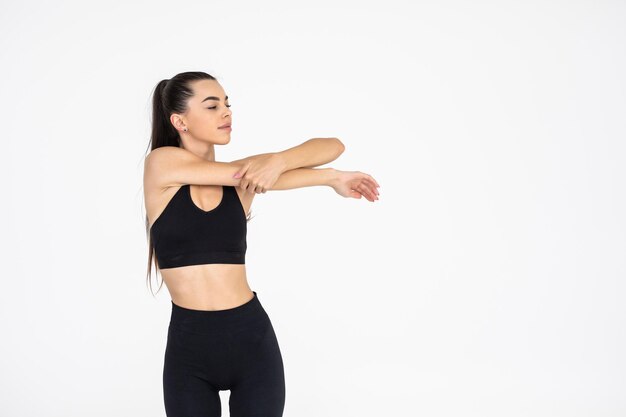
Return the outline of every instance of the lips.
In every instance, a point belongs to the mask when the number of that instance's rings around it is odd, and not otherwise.
[[[220,129],[222,128],[231,127],[231,124],[229,123],[227,124],[225,124],[219,127]]]

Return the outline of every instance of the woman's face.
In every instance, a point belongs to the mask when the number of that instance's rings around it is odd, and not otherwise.
[[[230,140],[230,128],[220,128],[225,124],[230,126],[232,121],[232,114],[227,96],[219,83],[214,80],[202,80],[192,83],[192,88],[194,92],[194,96],[188,101],[188,109],[186,113],[182,114],[180,119],[176,122],[172,114],[172,121],[179,130],[181,136],[188,136],[199,141],[217,144],[227,144]],[[187,129],[186,133],[184,130],[185,126]]]

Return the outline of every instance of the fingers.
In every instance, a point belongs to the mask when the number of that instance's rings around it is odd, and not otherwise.
[[[380,194],[378,190],[376,188],[378,187],[374,184],[376,183],[368,178],[364,178],[362,179],[370,188],[370,189],[378,195]]]
[[[366,179],[372,182],[376,187],[380,187],[380,186],[376,180],[370,175],[365,173],[360,173],[364,175]]]
[[[250,167],[251,166],[251,162],[247,162],[239,171],[232,176],[235,178],[242,178]]]
[[[242,189],[247,191],[254,192],[257,194],[265,193],[267,190],[266,188],[260,185],[252,183],[244,178],[245,179],[242,179],[239,185]]]
[[[360,172],[361,176],[360,181],[361,179],[361,184],[365,184],[369,189],[370,194],[371,193],[375,195],[367,199],[370,201],[374,201],[379,199],[377,196],[380,194],[378,190],[377,191],[377,187],[380,187],[376,180],[368,174]]]
[[[239,187],[247,191],[253,192],[257,194],[265,193],[267,191],[267,187],[266,187],[254,182],[253,179],[247,178],[246,179],[245,177],[240,180]],[[245,175],[245,172],[242,174]],[[243,172],[243,169],[242,171],[239,172]]]
[[[362,182],[356,186],[356,190],[358,191],[370,201],[373,202],[378,199],[378,198],[373,190],[374,190],[374,188],[370,186],[364,181]]]
[[[370,201],[374,201],[379,200],[378,194],[379,195],[380,194],[377,189],[375,183],[375,181],[373,181],[368,178],[364,178],[363,181],[363,186],[367,188],[366,189],[369,194],[371,199]]]

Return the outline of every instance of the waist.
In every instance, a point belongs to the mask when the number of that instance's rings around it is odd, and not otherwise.
[[[238,329],[251,326],[256,326],[268,322],[269,318],[258,298],[256,291],[251,291],[251,296],[241,303],[231,308],[215,310],[200,310],[187,308],[179,305],[172,300],[171,305],[172,307],[169,328],[191,333],[210,335],[216,335],[216,332],[225,331],[232,333],[236,332]]]
[[[248,284],[245,264],[203,264],[171,269],[161,270],[161,275],[174,303],[180,306],[198,310],[218,310],[230,308],[241,304],[251,298],[253,292]]]

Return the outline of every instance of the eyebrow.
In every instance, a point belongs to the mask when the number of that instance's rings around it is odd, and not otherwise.
[[[208,100],[214,100],[219,101],[220,99],[219,97],[213,96],[209,96],[207,97],[200,102],[202,103]],[[225,99],[225,101],[228,100],[228,96],[226,94]]]

